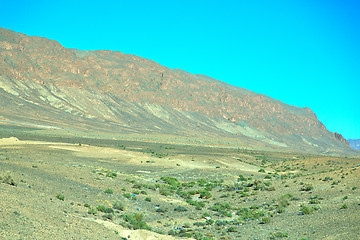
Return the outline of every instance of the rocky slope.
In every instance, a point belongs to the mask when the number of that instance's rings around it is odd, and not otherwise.
[[[309,108],[300,108],[288,105],[264,95],[254,93],[242,88],[235,87],[203,75],[196,75],[177,69],[170,69],[150,60],[133,55],[110,51],[83,51],[65,48],[56,41],[40,37],[33,37],[0,28],[0,121],[8,123],[25,124],[54,128],[63,128],[104,131],[122,134],[164,134],[176,136],[199,137],[208,138],[210,142],[219,138],[242,143],[241,147],[271,149],[287,151],[301,151],[327,153],[348,153],[352,151],[348,143],[341,135],[328,131]]]

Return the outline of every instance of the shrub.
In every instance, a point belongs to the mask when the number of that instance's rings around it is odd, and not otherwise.
[[[315,188],[310,184],[305,184],[301,189],[301,191],[310,191]]]
[[[230,223],[228,221],[216,220],[215,223],[216,226],[224,226]]]
[[[112,215],[114,214],[106,213],[108,214],[104,214],[102,217],[105,219],[107,219],[112,220],[114,216]]]
[[[142,186],[142,184],[138,183],[137,183],[133,185],[133,188],[141,190]]]
[[[310,214],[316,210],[315,208],[311,208],[305,205],[302,205],[300,209],[300,212],[304,215]]]
[[[237,180],[238,182],[241,181],[247,181],[247,177],[246,179],[242,174],[240,174]]]
[[[185,207],[181,206],[179,206],[175,208],[174,211],[180,212],[184,212],[188,211]]]
[[[348,207],[348,205],[347,204],[343,204],[340,208],[341,209],[347,209]]]
[[[105,207],[107,206],[102,205],[98,205],[96,208],[97,210],[101,212],[105,212],[107,208]]]
[[[118,174],[113,172],[110,172],[106,173],[106,176],[111,178],[115,178],[117,175]]]
[[[163,213],[165,213],[167,210],[164,208],[158,207],[160,208],[157,208],[156,212]]]
[[[266,214],[262,211],[263,210],[259,211],[256,209],[252,209],[252,210],[248,208],[244,207],[240,209],[235,214],[239,216],[239,220],[243,221],[244,220],[248,220],[253,219],[251,220],[259,219],[259,218],[264,216]]]
[[[113,209],[120,210],[120,211],[124,211],[125,208],[123,203],[117,201],[117,203],[116,201],[113,205]]]
[[[125,215],[124,220],[128,223],[127,226],[128,228],[136,230],[137,229],[142,229],[151,230],[151,228],[148,224],[143,221],[143,215],[141,214],[136,213],[134,214],[129,214]]]
[[[260,224],[266,224],[270,222],[271,220],[271,218],[269,217],[263,217],[262,219],[261,217]]]
[[[160,179],[164,181],[166,183],[172,186],[176,187],[180,184],[178,180],[179,179],[177,179],[173,177],[161,177]]]
[[[187,199],[186,202],[191,205],[195,206],[196,211],[197,210],[201,210],[204,206],[205,208],[205,202],[201,201],[195,201],[191,199]]]
[[[4,183],[12,186],[17,186],[17,185],[14,180],[12,176],[12,173],[9,171],[6,172],[1,175],[0,176],[0,183]]]
[[[275,233],[271,233],[270,239],[274,239],[287,237],[289,236],[288,233],[277,232]]]
[[[266,173],[265,172],[265,170],[263,169],[259,169],[258,172]]]
[[[107,188],[104,192],[108,194],[113,194],[113,190],[109,188]]]
[[[88,214],[93,214],[94,215],[98,212],[97,209],[90,207],[88,211]]]
[[[167,196],[171,195],[171,192],[169,190],[165,189],[160,189],[159,192],[161,195]]]
[[[317,199],[310,199],[309,203],[312,204],[318,204],[321,202]]]
[[[208,199],[212,197],[211,193],[208,191],[204,191],[206,190],[200,192],[200,198],[204,199]]]
[[[130,199],[131,198],[131,194],[129,193],[125,193],[122,195],[126,198]]]
[[[333,180],[328,176],[324,178],[323,181],[326,181]]]
[[[195,226],[199,226],[197,227],[201,226],[205,226],[207,224],[204,222],[194,222],[193,225]]]
[[[214,220],[212,219],[208,219],[205,221],[206,225],[210,225],[214,224]]]
[[[58,194],[57,193],[56,198],[62,201],[64,201],[65,198],[64,195],[60,194]]]
[[[150,202],[151,202],[151,198],[150,197],[146,197],[145,200],[145,201]]]

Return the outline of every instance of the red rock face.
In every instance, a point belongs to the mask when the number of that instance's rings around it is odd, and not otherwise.
[[[348,141],[340,134],[336,132],[335,131],[334,135],[337,140],[342,142],[348,145],[350,145]]]
[[[0,115],[13,120],[46,122],[52,126],[102,129],[108,131],[171,134],[189,136],[219,136],[243,141],[247,143],[298,150],[310,150],[323,152],[342,151],[349,145],[344,139],[328,131],[310,109],[293,107],[272,98],[230,85],[203,75],[194,75],[181,70],[167,68],[153,61],[132,55],[109,51],[84,51],[63,48],[58,42],[44,38],[28,36],[5,29],[0,29],[0,100],[4,103]]]

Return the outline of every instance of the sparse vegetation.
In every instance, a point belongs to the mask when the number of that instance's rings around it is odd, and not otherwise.
[[[12,186],[17,186],[17,185],[14,180],[12,176],[12,173],[9,171],[7,171],[1,174],[0,175],[0,183],[4,183]]]
[[[59,202],[53,206],[61,207],[59,211],[67,216],[75,216],[81,219],[86,216],[90,219],[101,219],[133,229],[150,229],[155,232],[180,237],[190,237],[196,239],[231,239],[248,238],[242,233],[249,232],[248,239],[259,237],[255,233],[260,227],[265,238],[301,238],[307,231],[299,227],[299,234],[293,236],[285,222],[291,222],[292,226],[299,226],[300,221],[316,221],[319,216],[326,220],[329,207],[336,210],[338,215],[353,214],[346,209],[354,209],[354,196],[359,193],[355,182],[351,177],[356,168],[344,162],[337,168],[334,162],[318,156],[313,160],[316,164],[306,162],[311,160],[311,156],[285,157],[290,154],[278,153],[275,158],[268,154],[261,155],[257,152],[241,151],[241,160],[235,158],[236,163],[248,165],[250,170],[244,171],[226,164],[226,160],[220,163],[216,162],[219,154],[202,156],[197,154],[195,163],[192,156],[186,156],[182,159],[183,163],[178,169],[173,162],[167,166],[167,161],[158,159],[151,165],[145,164],[146,160],[138,160],[139,165],[124,165],[121,169],[116,161],[103,162],[100,168],[95,160],[91,166],[84,163],[74,164],[71,158],[72,172],[61,171],[64,175],[69,174],[68,179],[73,179],[68,186],[59,188],[56,184],[52,184],[57,191],[69,201]],[[38,191],[39,187],[28,174],[23,174],[16,190]],[[39,172],[46,170],[47,165],[41,161],[33,161],[27,164],[29,170]],[[199,171],[187,170],[185,162],[208,166]],[[315,232],[313,237],[321,240],[321,233]],[[160,151],[153,147],[154,152],[166,152],[164,146]],[[164,168],[175,168],[178,170],[163,171]],[[70,185],[78,179],[81,185]],[[159,171],[155,170],[159,164],[164,164]],[[77,179],[70,176],[77,171]],[[129,143],[128,152],[133,148]],[[123,237],[120,231],[116,234]],[[138,154],[142,150],[137,147]],[[154,158],[148,158],[151,163]],[[279,221],[284,224],[279,227]],[[38,168],[31,168],[36,164]],[[232,161],[230,156],[227,161]],[[216,166],[222,166],[216,170]]]
[[[57,193],[56,198],[62,201],[64,201],[65,198],[64,195],[60,194],[58,194]]]
[[[127,227],[134,230],[138,229],[142,229],[151,230],[151,228],[143,219],[143,215],[141,214],[136,213],[134,214],[129,214],[125,215],[124,219],[126,223],[127,224],[123,224]]]
[[[113,190],[109,188],[107,188],[104,192],[108,194],[113,194]]]

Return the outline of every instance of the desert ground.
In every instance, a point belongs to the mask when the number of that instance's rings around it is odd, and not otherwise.
[[[108,138],[85,138],[74,136],[52,138],[50,134],[45,135],[29,134],[21,128],[2,126],[0,137],[0,239],[208,239],[360,239],[360,191],[359,180],[360,157],[346,156],[330,156],[285,152],[258,151],[238,148],[161,143]]]

